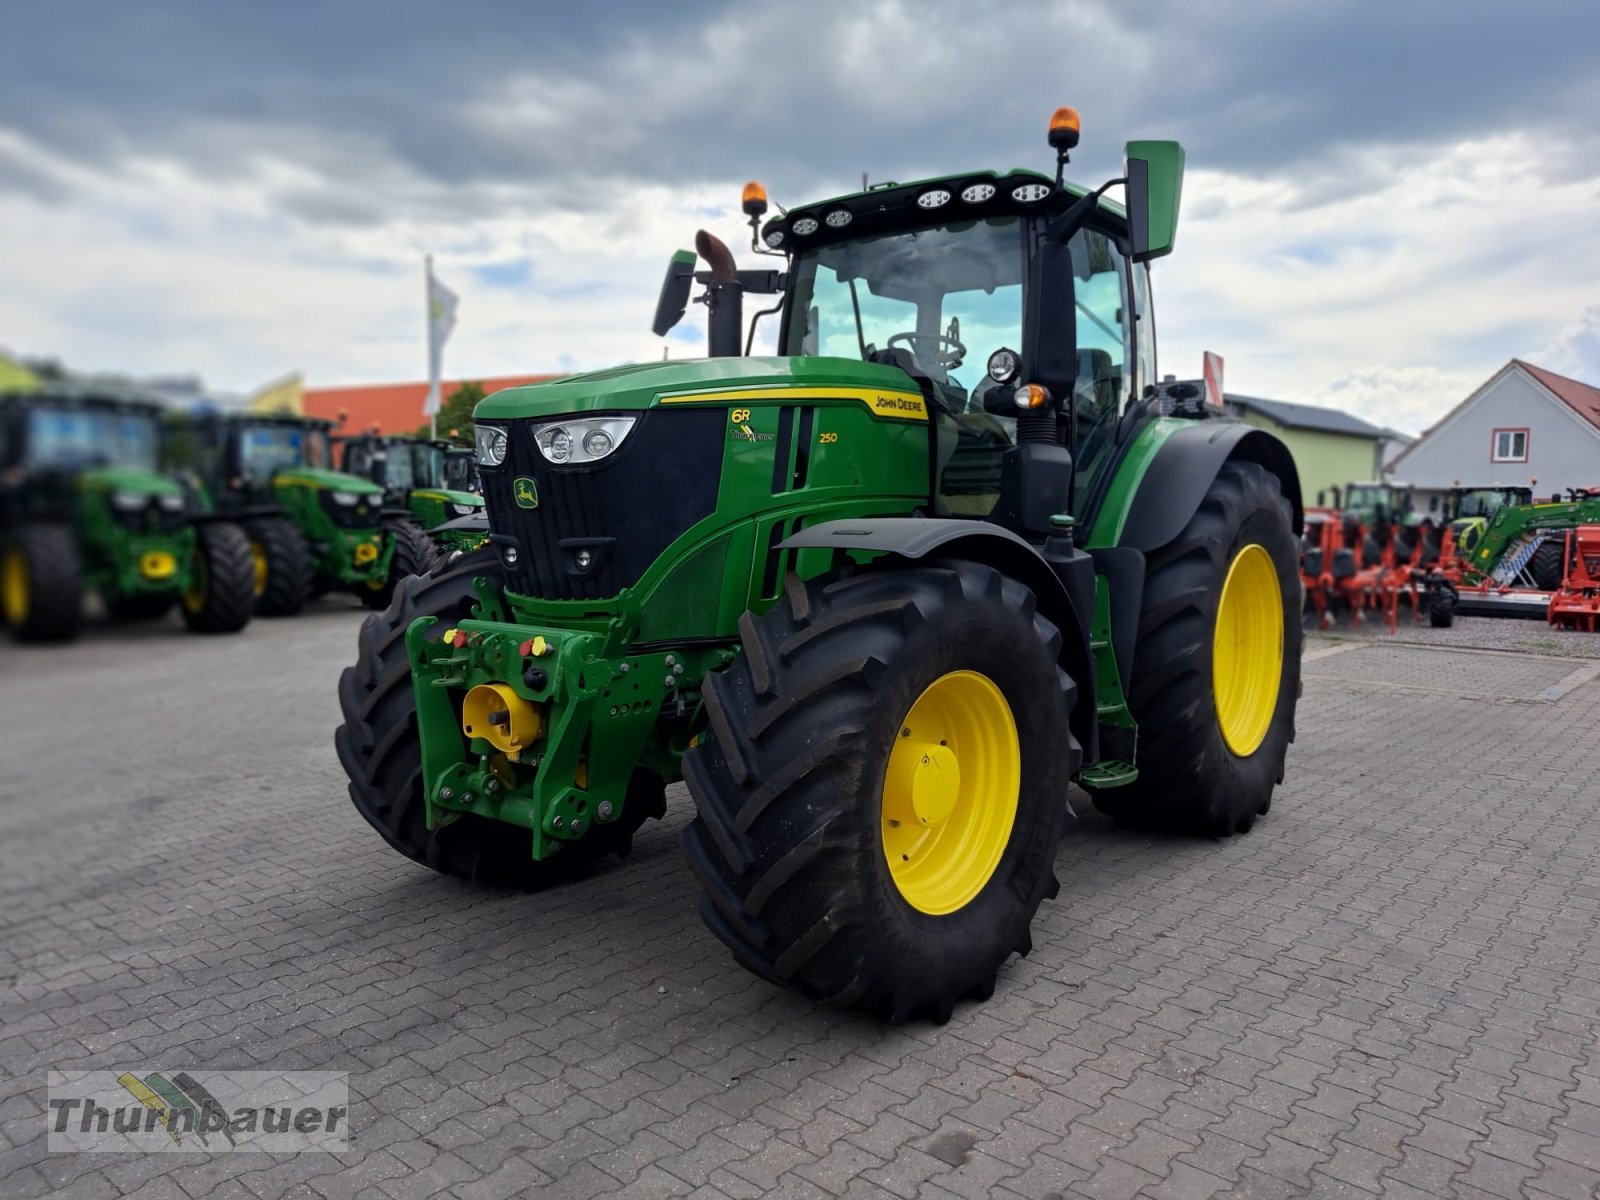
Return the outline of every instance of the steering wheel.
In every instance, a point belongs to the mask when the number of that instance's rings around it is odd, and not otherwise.
[[[945,370],[961,366],[968,351],[966,346],[958,339],[944,334],[924,334],[913,332],[901,332],[893,335],[886,341],[886,348],[893,348],[897,342],[903,341],[914,344],[928,340],[934,341],[940,349],[935,358],[936,365]],[[953,348],[948,354],[942,350],[945,345]],[[916,356],[917,351],[912,348],[911,353]]]

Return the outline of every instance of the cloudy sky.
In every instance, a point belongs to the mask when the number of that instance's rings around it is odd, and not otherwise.
[[[1225,355],[1230,391],[1341,405],[1378,422],[1420,430],[1512,355],[1600,382],[1600,9],[1590,0],[1244,3],[1233,0],[1049,0],[1043,3],[821,2],[544,3],[540,0],[257,4],[0,0],[0,347],[92,369],[201,374],[214,387],[242,391],[296,369],[314,385],[420,378],[424,372],[422,254],[463,298],[446,371],[470,376],[579,369],[662,355],[647,326],[666,257],[703,225],[739,245],[738,188],[755,176],[784,204],[850,191],[861,177],[905,179],[985,167],[1049,166],[1043,127],[1056,104],[1076,104],[1086,126],[1073,177],[1096,184],[1116,172],[1124,139],[1172,136],[1186,143],[1189,166],[1177,253],[1155,268],[1162,371],[1193,377],[1206,348]],[[699,333],[675,330],[674,355],[693,354]]]

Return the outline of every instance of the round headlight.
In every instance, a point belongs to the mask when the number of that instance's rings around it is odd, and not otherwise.
[[[352,507],[358,505],[363,497],[360,493],[344,491],[334,491],[330,494],[333,502],[344,507]]]
[[[784,240],[784,231],[780,229],[774,229],[766,234],[764,240],[765,244],[770,248],[776,249],[781,246]]]
[[[119,490],[111,493],[110,498],[111,505],[119,511],[130,512],[143,511],[149,499],[145,494],[135,492]]]
[[[818,221],[813,217],[806,216],[795,220],[792,225],[793,232],[797,235],[804,236],[814,233],[818,227]]]
[[[848,225],[853,218],[852,213],[843,209],[836,209],[828,213],[825,218],[825,223],[832,228],[842,228]]]
[[[609,434],[603,429],[593,429],[584,436],[582,444],[586,453],[596,458],[605,456],[613,447],[613,443]]]
[[[943,206],[951,200],[951,192],[943,188],[935,188],[924,192],[918,196],[916,202],[919,207],[926,209],[933,209]]]
[[[481,466],[497,467],[501,465],[506,457],[508,444],[506,430],[499,427],[478,424],[475,428],[475,444],[477,461]]]
[[[1016,354],[1007,348],[1001,348],[993,353],[988,360],[987,372],[991,378],[998,383],[1006,383],[1016,376],[1018,369],[1018,362]]]
[[[572,438],[567,429],[561,426],[556,426],[543,432],[539,436],[540,447],[550,461],[557,463],[564,463],[570,458],[572,449]]]
[[[1031,203],[1039,201],[1047,197],[1052,190],[1050,185],[1040,182],[1032,182],[1020,185],[1012,190],[1011,195],[1013,200],[1023,203]]]
[[[982,203],[992,198],[996,191],[995,185],[987,182],[981,182],[967,186],[961,190],[960,197],[965,203]]]

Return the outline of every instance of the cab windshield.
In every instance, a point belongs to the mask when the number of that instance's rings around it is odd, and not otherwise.
[[[444,448],[427,444],[416,444],[414,448],[415,486],[436,488],[445,486]]]
[[[157,466],[159,435],[157,419],[145,413],[73,408],[37,408],[28,413],[26,444],[28,464],[34,467],[78,469],[101,466],[112,466],[155,470]]]
[[[239,432],[240,466],[245,473],[255,476],[268,476],[277,470],[299,466],[326,467],[330,461],[330,449],[327,435],[322,430],[277,424],[245,425]]]
[[[899,232],[827,246],[799,255],[795,265],[796,280],[781,353],[788,355],[831,356],[894,363],[896,350],[907,354],[916,368],[932,379],[947,402],[959,411],[981,410],[988,356],[1002,347],[1020,351],[1025,261],[1022,218],[1003,217]]]

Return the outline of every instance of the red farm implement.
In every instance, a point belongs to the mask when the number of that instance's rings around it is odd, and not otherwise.
[[[1562,586],[1551,599],[1548,610],[1548,622],[1554,626],[1591,632],[1600,631],[1600,525],[1584,525],[1568,531],[1563,541],[1565,572]]]

